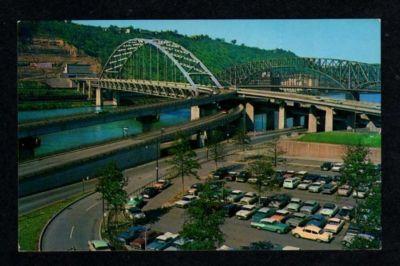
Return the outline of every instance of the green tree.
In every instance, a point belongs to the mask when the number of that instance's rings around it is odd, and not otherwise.
[[[224,147],[221,142],[223,140],[223,136],[221,131],[219,130],[216,130],[212,131],[209,137],[209,142],[207,143],[207,147],[210,152],[211,157],[212,159],[215,163],[215,168],[219,167],[218,166],[218,162],[222,161],[225,151]]]
[[[109,228],[111,223],[114,217],[114,222],[118,219],[118,215],[121,210],[125,204],[127,200],[127,193],[124,189],[127,183],[127,179],[123,176],[122,172],[118,168],[115,162],[110,162],[103,168],[99,170],[97,174],[98,178],[98,183],[96,189],[96,191],[102,194],[102,198],[111,206],[111,211],[108,220],[107,227]]]
[[[189,207],[186,212],[188,217],[184,224],[180,235],[186,239],[192,239],[192,242],[188,242],[183,245],[183,250],[215,250],[217,246],[221,245],[224,240],[224,235],[220,228],[220,227],[224,222],[224,215],[222,207],[222,203],[218,197],[215,197],[215,191],[210,187],[209,183],[206,183],[202,191],[199,195],[199,199],[194,202]]]
[[[283,161],[282,155],[284,155],[284,151],[279,147],[279,138],[274,138],[274,139],[267,143],[266,143],[265,147],[263,147],[267,154],[267,156],[271,161],[275,168],[276,167],[277,167],[279,161]]]
[[[256,161],[251,163],[249,167],[249,170],[253,178],[256,178],[256,182],[252,185],[258,190],[259,196],[261,196],[261,193],[265,191],[272,190],[276,187],[280,187],[278,186],[277,185],[277,180],[274,176],[275,172],[271,164],[268,160],[262,159]],[[260,203],[261,198],[259,197],[259,205]]]
[[[234,136],[234,140],[236,143],[242,147],[242,151],[245,151],[246,147],[249,146],[250,142],[250,138],[247,134],[246,129],[244,125],[244,123],[241,123],[236,131]]]
[[[171,160],[167,160],[166,162],[172,166],[168,173],[173,176],[181,176],[182,186],[182,192],[184,192],[184,176],[193,176],[197,178],[199,177],[197,173],[198,169],[201,167],[197,160],[195,153],[190,146],[189,140],[187,135],[182,132],[178,132],[175,139],[173,148],[171,150],[173,156]]]

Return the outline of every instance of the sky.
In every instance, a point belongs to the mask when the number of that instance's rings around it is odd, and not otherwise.
[[[122,27],[130,26],[154,31],[169,30],[177,30],[179,34],[192,35],[206,34],[213,38],[223,38],[227,41],[236,40],[238,44],[266,49],[274,49],[279,48],[292,51],[298,56],[343,59],[371,63],[381,63],[381,44],[380,40],[381,28],[380,19],[330,19],[296,20],[291,20],[76,20],[72,22],[88,25],[107,27],[111,25]]]

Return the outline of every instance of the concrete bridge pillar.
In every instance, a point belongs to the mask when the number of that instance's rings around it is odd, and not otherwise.
[[[285,119],[286,121],[285,115],[286,117],[285,112],[285,107],[283,106],[279,106],[278,117],[278,129],[284,129],[285,127]]]
[[[308,132],[317,132],[317,122],[316,111],[314,107],[312,105],[309,110],[308,121]]]
[[[328,106],[325,110],[325,132],[332,131],[333,131],[333,108],[328,108]]]
[[[92,91],[91,82],[89,79],[88,84],[88,100],[91,100],[92,98]]]
[[[200,107],[198,106],[191,106],[191,121],[196,120],[200,118]]]
[[[114,106],[118,106],[119,104],[120,96],[118,92],[117,91],[113,91],[113,104]]]
[[[82,85],[82,94],[85,94],[86,92],[86,91],[85,88],[86,90],[85,86],[85,82],[83,82]]]
[[[102,93],[101,88],[97,88],[96,91],[96,106],[102,106],[103,104]]]
[[[80,92],[80,83],[81,82],[77,81],[77,92]]]
[[[205,147],[205,141],[207,138],[207,132],[205,131],[203,131],[199,133],[198,132],[197,137],[198,147],[202,148]]]
[[[247,126],[248,130],[254,130],[254,120],[255,122],[254,115],[254,106],[252,104],[248,103],[247,102],[245,107],[246,113],[246,121],[248,121]]]

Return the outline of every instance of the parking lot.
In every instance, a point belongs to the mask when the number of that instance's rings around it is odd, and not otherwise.
[[[238,249],[243,246],[248,246],[250,243],[260,241],[267,241],[284,246],[288,245],[298,247],[303,250],[338,250],[343,249],[341,243],[348,226],[348,221],[342,230],[334,238],[330,243],[319,243],[315,241],[304,239],[296,239],[291,233],[279,234],[263,230],[258,230],[250,226],[251,220],[239,220],[234,216],[226,219],[221,228],[225,236],[225,245]],[[319,193],[312,193],[304,190],[279,188],[279,190],[261,194],[267,196],[278,193],[284,193],[294,197],[299,198],[304,201],[309,200],[317,200],[321,206],[325,203],[331,202],[336,204],[340,207],[347,205],[355,206],[355,200],[352,196],[348,197],[341,197],[336,194],[330,195]],[[169,211],[161,215],[151,223],[148,224],[152,229],[164,232],[178,233],[182,228],[185,218],[185,210],[177,207],[172,207]],[[149,200],[143,210],[147,211],[159,208],[172,199],[182,190],[180,179],[176,179],[172,185],[161,193]],[[319,162],[310,163],[298,161],[287,163],[286,170],[291,170],[298,171],[303,170],[317,174],[334,175],[338,173],[323,171],[319,170]],[[225,185],[226,188],[233,189],[238,189],[247,192],[251,191],[258,192],[253,185],[247,183],[231,182],[227,181]],[[199,182],[199,180],[192,177],[185,179],[185,187],[187,188],[192,184]],[[200,174],[203,180],[207,175],[207,169],[204,166]],[[229,166],[229,163],[224,164]]]

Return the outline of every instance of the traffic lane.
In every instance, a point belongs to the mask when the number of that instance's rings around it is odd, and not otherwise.
[[[93,230],[96,230],[95,225],[98,219],[102,216],[101,212],[102,210],[99,205],[92,205],[99,202],[99,194],[95,193],[82,200],[79,201],[67,208],[51,222],[44,233],[43,240],[43,251],[64,251],[74,247],[78,250],[87,250],[87,241],[92,238]],[[91,220],[87,218],[91,216]]]
[[[44,206],[51,204],[57,201],[66,199],[74,195],[84,192],[94,191],[98,180],[93,179],[85,182],[84,189],[83,191],[83,186],[82,182],[75,183],[70,185],[47,191],[25,197],[18,199],[18,209],[19,215],[22,215]]]

